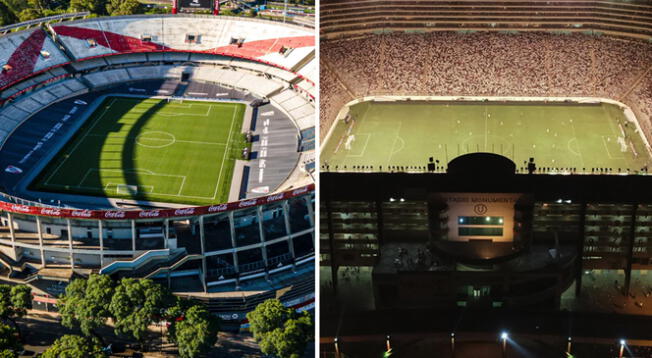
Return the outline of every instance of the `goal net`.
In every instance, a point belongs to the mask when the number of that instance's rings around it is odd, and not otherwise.
[[[135,194],[139,193],[139,187],[136,185],[117,184],[116,190],[117,194]]]

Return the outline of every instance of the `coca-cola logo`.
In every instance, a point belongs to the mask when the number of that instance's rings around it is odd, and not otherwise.
[[[14,205],[11,206],[11,210],[13,211],[24,212],[30,212],[30,207],[27,206],[14,204]]]
[[[269,196],[268,196],[266,201],[268,202],[280,200],[284,198],[284,194],[282,193],[280,193],[275,195]]]
[[[104,213],[104,217],[107,218],[124,218],[126,217],[126,213],[123,211],[108,211]]]
[[[307,186],[302,188],[294,190],[292,193],[294,195],[299,195],[307,192],[308,191],[308,187]]]
[[[72,211],[71,215],[74,217],[83,217],[87,218],[92,217],[92,212],[89,210],[74,210],[76,211]]]
[[[144,218],[159,217],[160,215],[160,211],[158,210],[153,210],[151,211],[142,211],[139,213],[139,217]]]
[[[254,199],[254,200],[241,201],[238,206],[241,207],[246,207],[255,205],[257,202],[258,201]]]
[[[190,215],[194,214],[195,209],[193,208],[186,208],[182,209],[179,209],[175,210],[174,215]]]
[[[208,208],[208,212],[217,212],[224,211],[228,209],[228,204],[222,204],[218,205],[211,206]]]
[[[61,211],[57,209],[46,208],[42,208],[40,212],[42,215],[59,216],[61,215]]]

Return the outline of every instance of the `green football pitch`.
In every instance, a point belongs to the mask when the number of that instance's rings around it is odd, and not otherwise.
[[[80,129],[38,176],[31,186],[35,190],[151,201],[203,205],[227,202],[235,163],[247,143],[241,132],[245,109],[245,104],[234,103],[116,97],[107,97]]]
[[[321,153],[321,163],[329,165],[329,170],[354,171],[358,166],[371,167],[375,171],[387,171],[396,166],[420,170],[426,166],[429,157],[434,157],[443,166],[455,157],[472,152],[488,152],[500,154],[513,160],[520,169],[530,157],[534,157],[538,168],[559,168],[554,170],[567,171],[572,167],[578,172],[591,172],[592,168],[611,168],[612,173],[632,171],[639,171],[650,164],[650,156],[645,144],[633,123],[628,122],[622,110],[615,105],[603,104],[502,103],[480,102],[463,103],[455,102],[362,102],[350,107],[351,120],[348,124],[342,121],[337,122]]]

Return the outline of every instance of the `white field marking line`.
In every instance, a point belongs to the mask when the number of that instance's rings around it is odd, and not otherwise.
[[[78,186],[82,185],[82,184],[86,179],[88,175],[91,171],[92,169],[91,168],[87,169],[87,170],[85,174],[82,178],[78,184]]]
[[[182,182],[179,188],[179,190],[177,194],[177,195],[181,195],[182,190],[185,184],[186,178],[186,176],[184,176],[182,180]]]
[[[391,161],[394,154],[399,152],[397,150],[395,153],[394,148],[396,143],[400,136],[399,135],[400,131],[402,127],[402,121],[399,121],[399,125],[397,131],[396,129],[396,133],[397,133],[395,137],[391,148],[387,166],[389,167],[391,165]],[[403,149],[402,147],[401,150]]]
[[[570,151],[573,152],[570,147],[570,141],[574,138],[577,145],[577,147],[578,153],[577,153],[580,157],[583,169],[585,166],[585,161],[581,152],[579,141],[577,138],[576,130],[575,125],[575,121],[573,121],[573,118],[570,118],[570,123],[573,133],[574,137],[568,142],[569,148]]]
[[[574,150],[571,145],[572,142],[575,141],[575,143],[577,143],[577,138],[573,137],[567,142],[567,146],[570,152],[574,155],[581,157],[581,153],[578,153],[580,152]],[[579,145],[580,144],[575,144],[578,146],[578,151],[579,149]],[[582,165],[583,167],[585,166],[583,165]]]
[[[182,140],[175,140],[175,142],[195,144],[210,145],[227,145],[227,143],[209,142],[198,141]],[[142,134],[135,137],[131,136],[114,136],[111,138],[130,139],[136,139],[140,136],[142,136]],[[154,141],[169,141],[168,139],[158,138],[147,138],[147,140]],[[91,136],[104,137],[107,135],[101,134],[91,134],[93,135],[88,135]],[[120,145],[123,143],[115,143],[115,145]],[[143,145],[141,144],[139,143],[139,145]]]
[[[221,165],[220,170],[213,197],[211,198],[214,200],[217,194],[219,187],[224,167],[224,162],[229,151],[230,144],[231,138],[233,131],[233,125],[237,110],[238,106],[234,106],[233,109],[233,113],[231,122],[230,126],[229,135],[227,139],[227,143]]]
[[[105,186],[105,191],[110,190],[110,186],[114,185],[116,186],[116,190],[115,191],[117,195],[121,195],[130,194],[128,193],[120,193],[118,188],[121,186],[125,187],[136,187],[137,193],[138,194],[142,193],[137,190],[140,188],[150,188],[149,191],[143,192],[144,193],[149,194],[153,194],[154,192],[154,186],[150,185],[135,185],[121,184],[117,184],[110,182]]]
[[[485,128],[484,135],[485,139],[484,144],[484,149],[482,149],[486,152],[487,151],[488,135],[488,110],[487,105],[484,106]]]
[[[620,157],[614,157],[610,152],[608,148],[607,143],[605,139],[605,136],[601,136],[603,144],[608,155],[610,159],[617,159],[617,160],[621,159],[625,159],[625,157],[621,155]]]
[[[90,128],[88,129],[86,134],[78,141],[77,141],[75,145],[70,152],[69,156],[64,158],[61,162],[45,181],[45,185],[49,185],[49,182],[54,175],[58,172],[61,167],[73,154],[81,142],[83,142],[100,120],[107,112],[107,110],[111,108],[113,104],[116,100],[116,98],[112,98],[111,102],[105,108],[101,115],[97,117]],[[64,146],[65,148],[65,143]]]
[[[361,133],[357,135],[359,136],[363,136],[364,135],[366,139],[364,145],[360,154],[347,154],[346,157],[360,157],[364,156],[371,134],[369,133]]]

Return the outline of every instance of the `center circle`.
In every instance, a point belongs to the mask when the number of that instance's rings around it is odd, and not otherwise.
[[[161,148],[169,146],[175,143],[176,139],[175,136],[170,133],[162,131],[149,131],[139,134],[136,138],[136,143],[144,147],[151,148]]]

